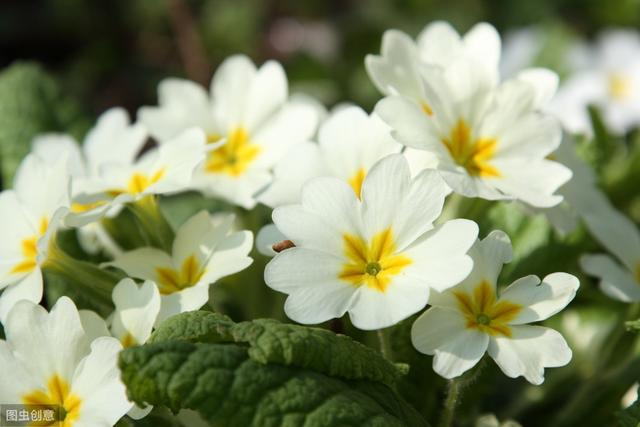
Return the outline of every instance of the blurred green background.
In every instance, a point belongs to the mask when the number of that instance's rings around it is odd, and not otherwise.
[[[638,27],[640,23],[640,0],[424,0],[354,0],[312,1],[226,0],[115,0],[99,1],[65,0],[2,0],[0,7],[0,68],[18,61],[35,61],[55,78],[51,80],[37,69],[20,67],[4,72],[0,84],[0,166],[6,187],[21,157],[28,151],[28,141],[39,132],[55,130],[69,132],[80,138],[102,110],[121,105],[133,115],[141,105],[155,105],[157,82],[169,76],[187,77],[207,86],[217,65],[229,55],[243,52],[259,63],[271,58],[283,62],[293,90],[312,94],[329,106],[348,100],[370,110],[380,97],[366,75],[363,59],[367,53],[379,53],[383,31],[397,27],[415,37],[428,22],[443,18],[463,32],[481,20],[494,24],[502,34],[535,24],[548,37],[546,49],[536,61],[560,71],[563,52],[558,45],[582,38],[592,39],[601,29],[614,26]],[[623,359],[638,345],[631,333],[614,337],[619,342],[605,379],[596,383],[590,380],[600,367],[601,348],[614,348],[609,332],[613,323],[624,320],[625,305],[605,298],[592,282],[583,277],[583,286],[577,302],[553,324],[563,331],[574,348],[574,362],[564,370],[550,370],[544,387],[531,387],[522,380],[511,380],[500,374],[492,363],[484,370],[483,377],[463,401],[460,413],[463,421],[470,421],[483,412],[494,412],[502,418],[525,419],[524,426],[549,425],[579,389],[590,395],[589,407],[579,407],[582,419],[555,419],[555,425],[606,426],[619,406],[620,397],[640,374],[640,361]],[[543,217],[530,218],[501,204],[493,209],[481,226],[483,235],[500,224],[512,236],[518,259],[505,270],[502,283],[533,272],[541,276],[552,271],[578,272],[577,257],[598,247],[582,229],[562,240],[552,232]],[[256,262],[251,269],[215,287],[214,307],[238,320],[268,316],[283,319],[282,306],[283,296],[267,289],[262,283],[262,272],[266,259],[255,254]],[[410,318],[395,329],[396,355],[413,366],[404,386],[407,397],[433,421],[445,384],[430,370],[431,359],[417,354],[409,345]],[[640,171],[640,142],[636,142],[632,157],[612,143],[620,153],[605,162],[602,156],[592,163],[608,164],[602,184],[615,205],[639,219],[640,203],[634,208]],[[176,222],[202,208],[216,210],[192,194],[173,199],[173,208],[189,207]],[[243,219],[255,231],[269,219],[268,209],[258,208]],[[375,346],[374,336],[360,333],[347,325],[331,323],[324,326],[346,332]],[[580,345],[590,333],[602,338]],[[604,145],[593,144],[595,151]],[[169,209],[172,200],[164,201]]]
[[[538,24],[550,31],[592,35],[604,26],[637,26],[640,22],[640,0],[547,0],[525,1],[503,0],[317,0],[312,1],[226,0],[116,0],[104,1],[70,0],[3,0],[0,7],[0,63],[5,67],[17,59],[38,61],[62,80],[65,89],[80,100],[94,116],[112,105],[121,105],[134,113],[139,106],[156,103],[156,84],[166,76],[186,76],[207,85],[215,66],[232,53],[246,53],[259,63],[272,57],[284,63],[294,90],[304,90],[317,96],[330,105],[347,99],[370,109],[379,96],[364,74],[363,59],[366,53],[378,53],[382,34],[387,28],[398,28],[415,36],[430,20],[441,19],[449,21],[459,30],[465,31],[478,21],[490,21],[503,33],[524,26]]]

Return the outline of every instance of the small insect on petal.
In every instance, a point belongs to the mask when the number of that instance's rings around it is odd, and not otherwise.
[[[283,240],[283,241],[276,243],[272,245],[272,248],[275,252],[279,253],[285,250],[297,246],[290,240]]]

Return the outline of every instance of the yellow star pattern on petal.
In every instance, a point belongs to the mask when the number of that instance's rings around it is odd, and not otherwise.
[[[158,285],[159,290],[162,295],[167,295],[195,285],[200,279],[204,273],[204,269],[202,269],[198,260],[194,255],[190,255],[183,262],[179,271],[173,268],[157,267],[155,269],[157,277],[156,282]]]
[[[500,173],[497,169],[488,163],[494,157],[496,148],[497,140],[494,138],[478,138],[473,140],[471,136],[471,130],[464,120],[460,119],[451,131],[449,137],[443,139],[442,141],[455,163],[465,168],[470,176],[480,176],[484,178],[499,177]]]
[[[48,226],[48,219],[44,217],[40,220],[39,228],[37,234],[28,237],[22,240],[21,244],[21,248],[23,259],[12,268],[10,272],[12,273],[30,273],[37,265],[37,245],[38,239],[46,233]]]
[[[56,421],[50,424],[36,424],[39,425],[55,425],[61,427],[72,427],[79,417],[82,404],[82,400],[78,396],[71,393],[69,384],[62,378],[58,375],[54,375],[48,380],[46,390],[42,389],[38,389],[22,396],[22,403],[28,407],[42,405],[60,407],[60,424]]]
[[[459,307],[467,321],[466,328],[481,330],[480,331],[492,336],[502,336],[511,337],[512,333],[508,323],[514,319],[522,310],[522,306],[505,300],[497,301],[494,288],[487,281],[483,281],[475,287],[472,293],[468,293],[460,291],[453,291]]]
[[[205,169],[208,173],[220,174],[221,173],[236,177],[242,175],[256,158],[260,151],[260,146],[250,143],[250,138],[248,133],[243,127],[239,127],[228,133],[226,143],[211,152],[206,160]]]
[[[392,230],[389,228],[377,234],[368,242],[358,236],[347,234],[343,234],[344,254],[348,260],[339,274],[339,278],[348,282],[355,286],[360,286],[364,285],[384,293],[392,280],[393,276],[398,274],[412,262],[407,256],[395,253],[396,251]]]

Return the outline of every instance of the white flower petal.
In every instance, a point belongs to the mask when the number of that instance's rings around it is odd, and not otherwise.
[[[299,202],[301,190],[303,186],[309,179],[324,175],[328,175],[326,165],[321,160],[321,153],[318,144],[306,141],[294,145],[280,161],[275,165],[274,172],[274,179],[270,186],[258,196],[258,200],[262,203],[273,208],[284,205]]]
[[[379,116],[393,129],[392,136],[404,145],[418,149],[427,150],[446,156],[445,148],[437,136],[437,132],[426,113],[414,102],[398,96],[389,96],[379,101],[375,107],[375,113]]]
[[[360,107],[350,106],[334,112],[323,124],[320,128],[318,137],[324,161],[331,175],[349,181],[359,172],[367,173],[376,162],[387,155],[399,152],[402,147],[391,137],[389,128],[376,114],[369,116]]]
[[[599,285],[602,291],[610,297],[625,302],[633,302],[640,301],[640,285],[636,280],[630,271],[625,269],[617,263],[608,255],[601,254],[597,255],[588,255],[581,257],[580,262],[581,268],[588,274],[597,277],[600,281]]]
[[[257,250],[263,255],[271,257],[275,256],[277,252],[273,250],[273,245],[277,243],[282,242],[288,238],[273,224],[267,224],[260,229],[256,237],[256,241],[255,245]]]
[[[207,133],[217,133],[218,129],[216,128],[212,110],[206,89],[194,82],[188,80],[175,78],[169,78],[160,82],[158,89],[158,98],[159,106],[155,107],[146,106],[139,109],[138,114],[139,121],[144,124],[151,134],[162,142],[172,138],[184,130],[191,127],[199,127]]]
[[[535,88],[536,94],[534,104],[534,108],[539,109],[547,105],[556,92],[559,84],[559,78],[557,73],[545,68],[530,68],[519,72],[516,78],[530,84]]]
[[[262,150],[250,167],[260,169],[270,169],[293,147],[299,143],[310,140],[315,133],[319,118],[316,106],[311,102],[300,98],[296,98],[289,101],[260,127],[251,138],[251,142],[257,144]]]
[[[285,311],[288,317],[297,322],[307,324],[313,324],[340,317],[351,307],[351,302],[357,290],[355,286],[338,279],[343,264],[342,260],[334,256],[319,252],[302,248],[292,248],[284,251],[275,256],[265,268],[265,282],[271,288],[289,295],[285,304]]]
[[[428,232],[403,253],[413,261],[404,272],[408,276],[422,280],[435,290],[442,291],[456,285],[466,278],[473,268],[473,260],[466,254],[477,239],[478,225],[472,221],[464,219],[458,219],[449,221]]]
[[[258,69],[254,79],[250,83],[249,89],[247,94],[246,109],[243,122],[249,133],[257,128],[268,119],[279,108],[285,103],[288,95],[288,89],[286,76],[282,67],[278,62],[270,60],[266,62]]]
[[[120,372],[117,366],[118,354],[122,348],[120,344],[116,339],[109,337],[102,337],[93,341],[91,345],[91,351],[78,367],[73,377],[70,393],[74,394],[80,397],[82,403],[76,423],[83,426],[112,426],[131,409],[132,403],[127,400],[125,387],[120,378]]]
[[[241,175],[237,177],[224,174],[213,174],[205,172],[203,168],[199,168],[194,175],[193,186],[209,196],[221,198],[246,209],[251,209],[256,205],[257,201],[255,195],[265,188],[272,180],[271,173],[265,170],[254,170],[250,168]]]
[[[49,378],[57,373],[63,378],[72,378],[74,368],[86,354],[88,350],[87,343],[78,312],[73,302],[67,297],[60,297],[49,313],[42,307],[29,301],[20,301],[13,308],[4,324],[7,340],[12,346],[17,357],[23,361],[31,373],[40,378]],[[46,357],[35,357],[35,355],[46,355]]]
[[[498,159],[494,161],[494,166],[501,172],[501,177],[492,180],[492,184],[506,194],[512,195],[534,207],[552,207],[562,202],[562,196],[554,193],[571,178],[572,171],[559,163],[544,159],[536,161],[531,159]]]
[[[238,272],[248,267],[254,261],[248,255],[253,246],[253,234],[249,231],[239,231],[226,236],[216,247],[205,268],[205,272],[201,280],[208,284],[213,283],[221,278]]]
[[[519,279],[514,282],[502,292],[499,299],[520,305],[524,308],[510,324],[522,324],[544,320],[557,313],[567,306],[574,298],[579,286],[579,281],[575,276],[565,273],[553,273],[546,276],[541,283],[537,276],[529,276]]]
[[[171,316],[185,312],[197,310],[204,306],[209,301],[209,286],[202,282],[193,286],[185,288],[183,290],[166,295],[162,295],[161,300],[161,307],[155,322],[155,327]]]
[[[497,70],[501,52],[501,41],[500,36],[497,31],[492,25],[483,22],[475,25],[466,33],[463,39],[464,47],[466,53],[482,60],[485,65],[494,75],[494,81],[497,81]]]
[[[29,273],[17,282],[7,287],[0,296],[0,322],[4,323],[8,321],[8,317],[13,307],[20,301],[25,300],[34,303],[40,303],[43,293],[43,283],[42,272],[38,266],[33,271]]]
[[[177,231],[175,237],[172,247],[172,257],[176,266],[181,266],[186,259],[191,256],[195,256],[198,261],[202,262],[206,262],[212,251],[225,237],[231,229],[234,219],[234,215],[230,214],[224,216],[218,224],[214,226],[210,213],[204,210],[194,215],[184,222]]]
[[[244,55],[235,55],[228,58],[219,66],[214,75],[211,84],[211,94],[215,104],[215,116],[223,131],[228,131],[243,123],[247,106],[248,96],[251,88],[252,82],[255,78],[257,71],[256,67],[248,57]]]
[[[115,307],[112,328],[114,335],[122,341],[129,334],[137,344],[144,344],[150,335],[157,316],[160,310],[161,300],[159,291],[155,283],[151,281],[146,281],[139,287],[132,279],[126,278],[119,282],[113,290],[112,297]]]
[[[496,362],[502,371],[509,377],[514,378],[521,376],[533,384],[540,385],[544,380],[544,367],[559,367],[568,364],[572,357],[572,353],[562,335],[552,329],[535,326],[515,326],[511,328],[512,337],[492,337],[489,346],[489,354]]]
[[[429,286],[421,280],[400,275],[393,277],[384,292],[370,288],[365,285],[359,287],[353,297],[350,308],[348,310],[351,321],[354,326],[363,330],[375,330],[392,326],[423,309],[426,305],[429,297]]]
[[[454,57],[460,55],[463,46],[461,38],[455,29],[448,23],[444,21],[435,21],[426,26],[417,38],[417,42],[422,60],[429,63],[434,63],[441,66],[445,66],[452,61]]]
[[[473,329],[463,329],[461,332],[455,335],[434,352],[433,367],[434,371],[445,378],[449,379],[454,378],[459,376],[477,364],[487,350],[489,339],[487,335]]]
[[[69,207],[71,184],[67,157],[62,157],[56,161],[44,160],[34,154],[29,154],[23,160],[15,175],[14,184],[14,190],[23,205],[29,210],[38,225],[43,218],[49,220],[60,207]]]
[[[104,265],[116,267],[124,271],[129,276],[146,280],[157,280],[157,268],[174,268],[172,258],[165,252],[155,248],[145,247],[126,252],[120,255],[115,260]]]
[[[14,355],[10,346],[6,341],[0,340],[0,376],[4,380],[0,382],[0,401],[17,403],[21,401],[23,395],[33,390],[43,386],[43,384],[36,381],[33,376],[19,360]]]
[[[67,162],[70,174],[75,177],[83,177],[86,173],[84,159],[79,145],[71,136],[64,134],[49,133],[36,136],[32,143],[32,152],[45,161],[51,162],[54,158],[57,161],[63,158],[67,158]]]
[[[406,34],[397,30],[387,30],[383,35],[382,41],[381,56],[369,55],[365,58],[365,65],[370,78],[379,91],[385,95],[392,95],[399,94],[414,99],[419,98],[423,91],[421,81],[418,70],[416,45]]]
[[[79,310],[79,314],[81,322],[87,341],[90,342],[98,338],[104,336],[111,337],[106,321],[96,313],[90,310]]]
[[[628,269],[634,271],[640,264],[640,232],[634,223],[622,213],[612,207],[602,192],[600,196],[595,199],[591,198],[592,204],[581,214],[591,234],[610,252],[626,265]]]
[[[83,144],[83,150],[85,154],[89,173],[95,175],[99,173],[102,165],[111,163],[132,164],[147,140],[147,130],[142,123],[131,124],[127,112],[121,108],[112,108],[103,113],[99,118],[96,124],[88,133]]]

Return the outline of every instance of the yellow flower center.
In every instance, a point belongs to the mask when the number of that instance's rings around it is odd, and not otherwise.
[[[21,248],[23,259],[11,269],[11,273],[30,273],[37,265],[37,241],[46,233],[48,226],[48,219],[45,217],[41,218],[38,231],[36,235],[30,236],[22,240],[21,244]]]
[[[361,198],[361,190],[363,182],[366,176],[366,171],[361,167],[348,181],[355,193],[358,198]]]
[[[482,138],[472,139],[471,130],[464,120],[460,119],[451,131],[449,137],[442,140],[455,163],[465,168],[470,176],[480,176],[485,178],[494,177],[500,177],[500,172],[488,162],[494,157],[497,141],[495,138]]]
[[[348,260],[339,274],[339,278],[348,282],[357,287],[364,285],[384,293],[392,280],[393,276],[398,274],[413,261],[402,254],[396,254],[396,248],[393,238],[393,231],[389,228],[373,236],[370,244],[360,237],[349,234],[343,234],[344,253]]]
[[[522,310],[522,306],[505,300],[497,301],[494,288],[484,281],[477,285],[471,294],[460,291],[454,291],[453,293],[457,300],[458,306],[467,320],[466,327],[472,329],[476,329],[489,335],[494,336],[501,336],[511,337],[512,333],[509,324],[518,314]]]
[[[173,268],[155,267],[157,277],[156,282],[158,285],[159,290],[162,295],[167,295],[195,285],[201,278],[205,271],[201,267],[199,262],[195,255],[191,255],[184,260],[179,271]]]
[[[630,80],[628,76],[618,73],[613,73],[609,75],[608,82],[608,87],[610,96],[615,100],[620,101],[626,100],[630,97],[632,90],[632,85]]]
[[[72,427],[76,420],[79,418],[82,401],[77,395],[71,394],[69,384],[58,375],[54,375],[47,383],[47,389],[37,389],[21,397],[24,405],[33,407],[41,405],[50,406],[56,406],[60,408],[60,416],[61,424],[56,421],[48,424],[37,424],[40,425],[55,425],[61,427]]]
[[[204,168],[207,172],[216,174],[223,173],[235,177],[242,175],[258,155],[260,151],[260,147],[251,143],[248,132],[243,127],[239,127],[227,134],[227,139],[226,143],[213,151],[209,155]],[[213,142],[220,138],[216,135],[210,135],[208,141]]]

